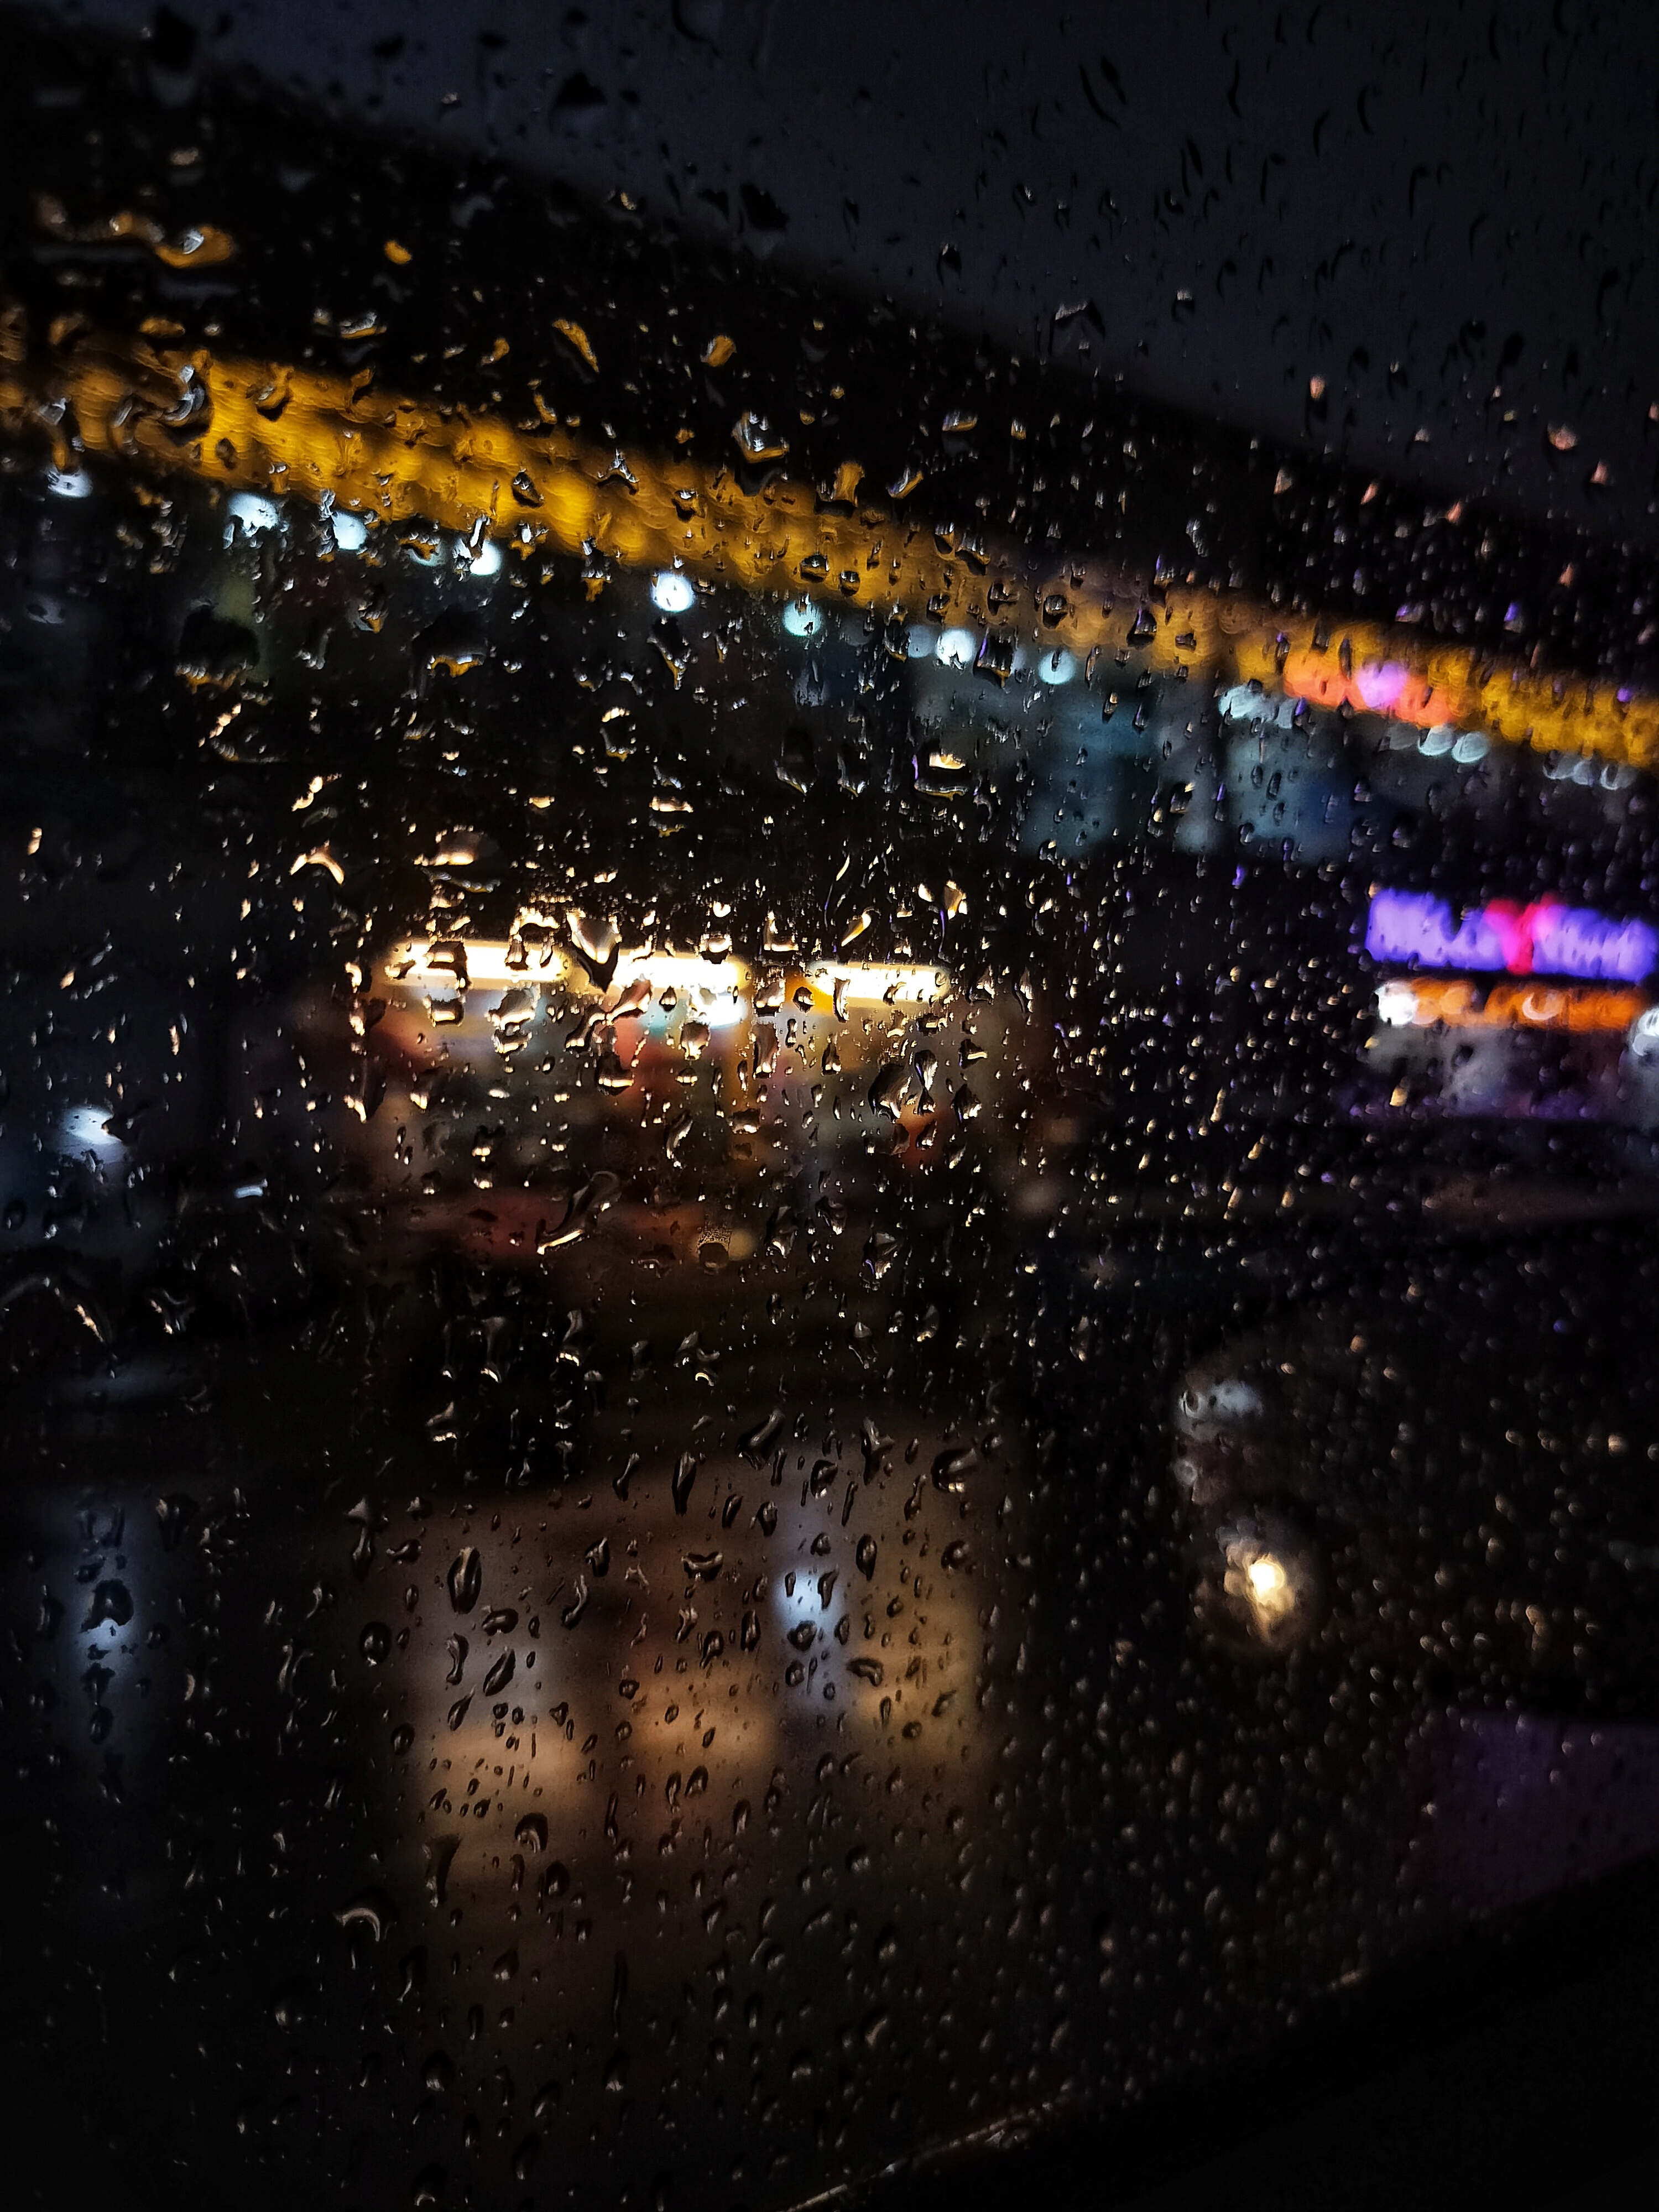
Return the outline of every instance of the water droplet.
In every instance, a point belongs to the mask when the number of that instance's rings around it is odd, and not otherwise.
[[[461,1613],[470,1613],[478,1602],[483,1582],[483,1560],[476,1547],[469,1546],[462,1549],[449,1568],[447,1581],[451,1602],[455,1611]]]

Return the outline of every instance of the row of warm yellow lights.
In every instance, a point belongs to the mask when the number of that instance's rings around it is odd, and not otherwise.
[[[732,956],[719,961],[645,948],[619,952],[609,987],[603,994],[578,961],[557,947],[526,946],[515,940],[468,940],[410,939],[395,947],[381,963],[384,984],[395,990],[453,994],[461,980],[453,948],[459,944],[464,955],[467,985],[483,990],[556,986],[605,997],[627,994],[630,986],[643,981],[653,993],[706,991],[722,1000],[752,1000],[756,974],[749,963]],[[843,1006],[925,1007],[949,994],[952,981],[945,970],[926,964],[853,962],[811,963],[804,968],[781,965],[787,995],[803,981],[825,1005],[833,1005],[838,984]],[[435,945],[440,948],[435,963],[429,959]]]
[[[599,555],[640,569],[677,565],[703,582],[918,614],[929,606],[943,620],[982,619],[994,584],[1005,614],[1047,641],[1080,653],[1124,644],[1129,610],[1112,604],[1122,586],[1100,562],[1073,563],[1043,579],[1023,574],[1012,552],[988,544],[982,575],[941,548],[930,525],[893,507],[822,513],[811,487],[784,480],[745,494],[730,469],[587,446],[556,427],[524,432],[495,417],[453,415],[314,371],[172,351],[118,337],[31,352],[21,313],[0,316],[0,421],[52,436],[62,466],[72,465],[71,428],[87,453],[161,471],[184,469],[217,485],[323,501],[394,524],[418,520],[467,535],[476,528],[522,547]],[[1389,711],[1411,720],[1481,729],[1502,740],[1650,765],[1659,763],[1659,701],[1579,677],[1565,680],[1397,626],[1288,617],[1241,599],[1171,586],[1144,651],[1154,666],[1231,670],[1328,703],[1352,689],[1353,665],[1401,673]],[[211,405],[200,437],[185,438],[161,418],[195,386]]]

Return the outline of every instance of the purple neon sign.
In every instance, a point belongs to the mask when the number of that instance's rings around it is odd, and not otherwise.
[[[1381,890],[1371,897],[1364,947],[1376,960],[1438,968],[1641,981],[1659,964],[1659,932],[1644,921],[1613,920],[1591,908],[1572,908],[1549,898],[1523,905],[1503,900],[1467,909],[1455,928],[1449,903],[1431,895]]]

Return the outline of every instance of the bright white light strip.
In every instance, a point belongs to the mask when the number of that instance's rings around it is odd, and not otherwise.
[[[551,949],[544,966],[542,947],[526,947],[526,965],[508,966],[507,942],[466,939],[464,943],[467,981],[471,986],[508,988],[565,981],[574,963],[556,947]],[[447,967],[427,967],[428,941],[416,941],[398,946],[384,963],[385,981],[394,989],[454,991],[459,977]]]
[[[701,956],[654,952],[619,954],[606,998],[644,977],[651,986],[652,1004],[640,1011],[649,1020],[660,994],[671,988],[685,998],[687,1012],[714,1027],[728,1026],[749,1016],[752,996],[752,972],[748,963],[732,957],[715,963]],[[844,981],[843,1003],[849,1006],[927,1006],[949,994],[954,982],[950,972],[928,964],[843,962],[817,963],[801,972],[806,983],[826,1000],[833,999],[837,981]],[[585,971],[568,952],[555,946],[544,966],[542,947],[528,946],[526,967],[508,966],[506,941],[465,939],[467,983],[474,989],[510,988],[556,983],[578,990],[596,990]],[[386,983],[394,989],[453,994],[459,979],[448,967],[428,967],[428,941],[416,939],[396,947],[381,964]],[[708,1003],[699,1003],[698,994],[713,994]]]
[[[726,1026],[742,1018],[750,979],[746,964],[732,959],[716,963],[695,956],[652,953],[619,954],[610,989],[621,991],[642,976],[650,982],[653,1000],[669,988],[687,997],[692,1013],[714,1026]],[[544,947],[528,945],[525,967],[508,965],[507,941],[464,939],[467,982],[471,988],[510,988],[556,983],[577,989],[598,990],[573,956],[555,946],[543,965]],[[453,993],[459,978],[447,966],[428,967],[428,941],[419,940],[397,946],[383,964],[386,981],[392,988]],[[714,994],[708,1006],[699,1006],[690,995],[701,991]]]
[[[803,972],[809,984],[827,997],[832,995],[836,981],[846,978],[845,1003],[862,1006],[884,1003],[927,1004],[949,992],[951,980],[947,972],[931,966],[851,962],[836,963],[818,963]]]
[[[642,975],[649,979],[655,993],[672,987],[678,992],[706,989],[727,997],[747,990],[750,976],[745,964],[733,958],[713,963],[702,957],[652,953],[641,955],[619,955],[614,981],[620,987]]]
[[[640,957],[620,956],[613,984],[621,989],[641,976],[649,981],[653,1001],[641,1009],[642,1017],[655,1026],[665,1019],[655,1001],[669,988],[684,997],[684,1011],[689,1018],[703,1021],[711,1028],[729,1027],[748,1018],[750,977],[745,964],[732,959],[713,963],[699,956],[649,955]],[[696,994],[712,993],[713,998],[703,1004]]]

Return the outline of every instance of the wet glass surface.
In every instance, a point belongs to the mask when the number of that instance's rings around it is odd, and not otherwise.
[[[1550,597],[1561,547],[1156,414],[1054,363],[994,359],[849,301],[694,258],[625,204],[586,210],[203,93],[181,128],[166,87],[54,49],[9,190],[0,398],[3,582],[3,1596],[9,2008],[28,2090],[143,2203],[216,2181],[255,2203],[797,2203],[954,2143],[1121,2111],[1218,2074],[1429,1947],[1659,1845],[1652,1236],[1659,1182],[1652,691],[1613,555],[1580,547],[1581,598]]]

